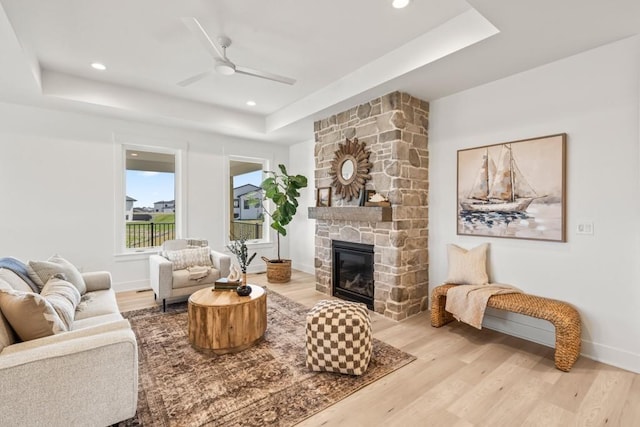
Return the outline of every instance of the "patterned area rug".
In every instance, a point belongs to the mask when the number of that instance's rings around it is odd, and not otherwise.
[[[376,380],[414,360],[414,357],[378,340],[374,340],[374,353],[368,369],[364,375],[357,377],[331,373],[310,372],[305,365],[305,318],[308,308],[272,291],[268,291],[268,327],[263,342],[236,354],[218,355],[202,354],[188,344],[186,302],[168,306],[166,314],[157,308],[139,310],[124,313],[131,323],[139,343],[139,398],[137,416],[119,426],[291,426],[326,408]]]

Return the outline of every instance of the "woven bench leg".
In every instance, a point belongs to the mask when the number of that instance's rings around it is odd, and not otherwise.
[[[441,295],[434,292],[432,296],[431,313],[431,325],[434,327],[440,327],[454,320],[453,315],[445,310],[446,300],[446,294]]]
[[[578,313],[574,310],[576,315],[571,319],[567,319],[562,322],[554,322],[556,329],[555,351],[554,358],[556,368],[568,373],[580,355],[581,345],[581,321]]]

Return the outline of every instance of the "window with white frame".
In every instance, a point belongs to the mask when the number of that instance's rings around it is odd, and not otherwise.
[[[230,199],[229,204],[232,206],[229,225],[229,239],[231,240],[242,237],[255,242],[267,240],[268,232],[264,227],[265,213],[263,209],[261,184],[263,177],[263,171],[266,166],[266,160],[261,159],[232,156],[229,160]]]
[[[161,246],[164,241],[177,238],[179,212],[176,208],[179,201],[176,195],[176,154],[170,150],[155,150],[148,148],[127,147],[124,151],[124,187],[125,191],[124,234],[124,250],[137,250]]]

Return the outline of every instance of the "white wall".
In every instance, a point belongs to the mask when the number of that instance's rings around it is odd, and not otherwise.
[[[137,141],[161,140],[165,145],[188,146],[186,181],[187,236],[207,238],[214,249],[224,250],[225,236],[225,208],[224,195],[229,191],[226,176],[225,156],[234,155],[269,158],[272,164],[288,163],[288,147],[183,130],[75,113],[63,112],[9,104],[0,104],[0,230],[0,256],[15,256],[25,261],[31,259],[45,259],[56,252],[86,271],[109,270],[113,276],[116,290],[132,289],[148,287],[148,256],[118,257],[114,237],[116,233],[114,201],[116,197],[114,134],[126,140],[128,136]],[[253,271],[266,269],[259,256],[275,257],[274,244],[260,246],[257,260],[251,266]],[[284,254],[289,254],[285,245]]]
[[[314,259],[315,255],[315,220],[308,219],[308,206],[315,206],[315,161],[314,152],[315,142],[312,140],[292,145],[289,150],[290,165],[288,169],[290,174],[302,174],[308,178],[308,187],[301,191],[298,210],[288,230],[288,239],[293,268],[315,275]]]
[[[640,373],[640,300],[639,249],[640,190],[639,116],[640,44],[637,37],[608,45],[476,88],[431,102],[430,125],[430,237],[430,282],[433,287],[445,281],[447,273],[446,244],[453,243],[469,248],[490,241],[490,278],[496,282],[513,284],[530,293],[566,301],[575,306],[583,318],[583,355]],[[567,132],[567,244],[456,235],[456,153],[458,149],[558,133]],[[484,325],[553,346],[553,327],[546,321],[533,322],[531,318],[494,311]],[[595,235],[576,235],[577,221],[589,220],[594,221]]]

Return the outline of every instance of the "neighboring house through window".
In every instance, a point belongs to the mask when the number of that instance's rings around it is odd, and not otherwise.
[[[229,167],[232,192],[230,196],[231,213],[230,224],[230,238],[244,237],[250,240],[265,240],[267,234],[263,227],[264,219],[262,200],[263,196],[260,185],[262,181],[262,171],[266,162],[260,159],[241,158],[230,158]]]
[[[127,221],[131,220],[133,217],[133,206],[134,204],[137,200],[131,197],[127,196],[126,195],[125,220]]]

